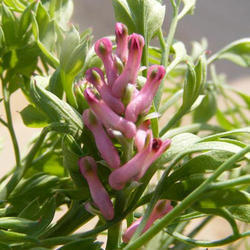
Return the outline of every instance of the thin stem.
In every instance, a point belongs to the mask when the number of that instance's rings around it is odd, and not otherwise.
[[[0,123],[1,123],[6,127],[8,127],[8,123],[6,122],[0,117]]]
[[[249,185],[250,183],[250,175],[244,175],[246,176],[242,176],[238,178],[227,180],[225,181],[212,184],[210,184],[209,189],[211,190],[216,189],[216,190],[220,189],[229,188],[240,185]]]
[[[6,185],[1,188],[0,193],[0,199],[5,200],[11,193],[17,185],[23,176],[25,172],[31,164],[36,154],[44,140],[47,134],[50,130],[50,127],[46,127],[41,133],[40,136],[36,142],[33,146],[28,154],[24,160],[23,166],[17,167],[14,173],[11,178]]]
[[[250,145],[249,145],[231,157],[225,162],[208,178],[198,187],[181,202],[177,206],[161,219],[156,222],[152,227],[141,236],[133,241],[130,242],[125,249],[137,249],[148,241],[153,237],[165,227],[178,216],[180,215],[182,211],[189,207],[207,188],[209,184],[216,180],[221,174],[229,168],[237,161],[241,158],[248,152],[250,151]],[[163,175],[156,189],[161,190],[164,183],[165,176],[167,175]],[[158,198],[159,193],[155,192],[154,197],[153,195],[151,205],[155,202],[155,198]]]
[[[159,40],[161,48],[162,48],[162,53],[161,64],[165,67],[167,67],[169,63],[169,57],[171,45],[172,45],[177,26],[178,20],[178,16],[179,6],[181,1],[179,0],[178,0],[177,4],[172,0],[171,1],[173,9],[173,18],[172,18],[169,30],[168,36],[166,42],[165,41],[163,34],[161,29],[159,30],[158,35]],[[166,74],[160,85],[154,100],[155,104],[156,110],[158,110],[160,105],[163,89],[164,83],[166,79]]]
[[[186,244],[198,247],[198,246],[203,247],[215,247],[220,246],[231,243],[242,238],[250,236],[250,231],[248,231],[241,234],[234,235],[230,235],[230,236],[223,239],[210,242],[211,241],[205,241],[195,240],[183,235],[176,232],[172,233],[169,232],[167,233],[176,239],[185,243]]]
[[[10,104],[10,94],[7,88],[7,83],[3,80],[5,79],[1,78],[2,82],[2,89],[4,101],[4,105],[7,121],[7,125],[11,138],[14,150],[16,162],[16,166],[19,167],[21,167],[21,163],[20,152],[18,143],[16,135],[14,130],[12,118]]]

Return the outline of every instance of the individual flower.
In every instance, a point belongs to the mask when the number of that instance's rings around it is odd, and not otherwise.
[[[156,220],[161,218],[172,210],[174,208],[171,206],[171,202],[168,200],[159,200],[156,204],[142,232],[143,233],[149,229]],[[142,219],[142,217],[140,218],[132,223],[132,224],[126,231],[123,235],[123,241],[127,244],[132,237],[139,225]]]
[[[95,161],[92,157],[87,156],[80,159],[79,162],[80,171],[88,183],[88,184],[92,199],[93,199],[94,203],[98,208],[101,212],[105,219],[110,220],[112,220],[114,216],[114,210],[113,205],[111,201],[107,192],[100,181],[98,176],[97,173],[97,167]]]
[[[122,166],[111,173],[109,177],[109,183],[112,188],[116,190],[120,190],[123,189],[127,182],[132,181],[138,181],[144,175],[147,170],[155,160],[159,158],[164,151],[170,146],[170,140],[162,141],[159,139],[152,139],[152,133],[149,129],[145,142],[144,148],[126,163]]]
[[[97,118],[101,121],[106,128],[107,129],[111,128],[112,129],[120,131],[128,138],[132,138],[135,136],[136,132],[136,128],[135,124],[129,121],[118,115],[111,109],[107,105],[103,100],[98,100],[90,88],[87,88],[84,93],[84,95],[91,109],[95,114]]]
[[[126,63],[128,55],[128,30],[126,26],[124,24],[120,23],[116,23],[115,27],[116,41],[117,46],[116,51],[117,56],[121,59],[123,63]]]
[[[107,78],[108,82],[109,85],[111,86],[116,79],[117,77],[117,70],[115,65],[114,62],[112,54],[112,43],[110,39],[106,38],[101,38],[96,42],[94,47],[96,54],[100,57],[103,62]]]
[[[120,114],[124,113],[124,105],[121,101],[121,100],[117,98],[112,95],[110,86],[107,85],[104,80],[104,76],[102,71],[98,68],[91,68],[86,71],[85,77],[87,81],[93,84],[100,94],[102,99],[110,108],[118,114]]]
[[[144,45],[144,39],[141,35],[137,34],[133,34],[129,36],[128,51],[129,49],[128,59],[124,69],[120,76],[117,78],[112,86],[112,94],[117,97],[119,98],[123,97],[125,89],[128,83],[134,84],[136,83],[136,79],[140,68],[140,64]]]
[[[138,94],[134,97],[128,105],[125,112],[125,118],[131,121],[136,122],[139,114],[146,114],[149,110],[153,100],[154,96],[155,96],[159,86],[165,74],[165,70],[163,66],[155,65],[149,68],[147,76],[147,80],[145,84]]]
[[[95,138],[96,145],[102,157],[108,164],[111,168],[115,169],[119,167],[120,165],[120,160],[119,155],[112,142],[105,131],[101,123],[96,118],[94,114],[88,109],[86,110],[85,110],[82,116],[83,117],[83,121],[84,123],[93,134]]]

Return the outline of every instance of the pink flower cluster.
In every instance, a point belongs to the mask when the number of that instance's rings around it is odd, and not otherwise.
[[[136,81],[139,73],[144,41],[143,37],[138,34],[134,34],[128,35],[127,27],[121,23],[117,23],[115,28],[116,40],[116,49],[114,54],[111,40],[107,38],[102,38],[95,43],[95,51],[102,61],[104,66],[105,73],[99,68],[92,68],[87,71],[85,77],[89,87],[84,90],[84,96],[89,106],[83,113],[82,117],[85,125],[92,133],[95,139],[96,145],[102,158],[106,161],[111,170],[108,181],[111,188],[115,190],[122,190],[130,181],[139,181],[153,162],[160,157],[163,152],[170,146],[170,140],[163,141],[158,138],[153,138],[149,120],[141,122],[149,110],[154,97],[165,74],[165,70],[163,66],[155,65],[149,67],[146,81],[142,88],[138,89]],[[90,191],[94,204],[100,211],[106,220],[111,220],[114,216],[114,209],[110,198],[99,178],[97,174],[97,168],[95,160],[91,156],[86,156],[79,160],[80,171],[88,183]],[[118,141],[117,132],[125,141],[134,143],[136,152],[126,163],[122,161],[118,150],[114,144]]]

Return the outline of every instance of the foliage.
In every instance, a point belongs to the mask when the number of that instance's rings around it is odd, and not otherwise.
[[[195,42],[190,56],[183,42],[173,39],[178,25],[187,14],[193,14],[196,0],[171,0],[173,14],[167,36],[163,37],[163,24],[166,8],[162,1],[152,0],[112,0],[116,20],[125,24],[129,33],[140,33],[145,40],[138,80],[138,86],[142,87],[145,82],[145,68],[152,64],[165,66],[166,73],[148,113],[139,118],[138,122],[150,120],[153,135],[163,140],[171,137],[171,147],[152,164],[142,179],[126,185],[124,189],[118,191],[111,188],[108,179],[111,170],[98,151],[94,137],[83,123],[81,113],[89,107],[83,94],[88,69],[95,67],[103,68],[102,62],[96,54],[93,45],[91,31],[87,30],[82,33],[73,25],[69,23],[73,9],[73,0],[34,1],[30,0],[1,0],[0,51],[0,70],[2,93],[0,104],[5,108],[6,118],[0,117],[0,124],[8,129],[13,143],[16,163],[12,171],[4,176],[0,181],[0,249],[50,249],[59,245],[61,249],[101,249],[105,246],[96,237],[107,229],[108,233],[106,249],[138,249],[142,246],[150,250],[153,244],[158,249],[167,249],[171,244],[177,248],[188,249],[188,245],[199,247],[217,247],[250,236],[250,231],[240,232],[236,222],[250,223],[250,196],[249,192],[250,176],[249,168],[250,152],[250,122],[249,118],[250,96],[229,86],[224,77],[215,71],[216,60],[226,59],[242,67],[250,67],[250,38],[241,39],[231,43],[209,57],[206,42]],[[92,156],[98,164],[98,176],[115,205],[115,214],[113,220],[106,220],[100,213],[96,204],[92,205],[92,199],[87,180],[80,173],[78,164],[79,158]],[[22,159],[13,124],[10,100],[19,88],[29,103],[20,113],[23,122],[27,127],[42,128],[40,135],[32,141],[30,150]],[[231,225],[233,234],[224,239],[213,241],[201,241],[193,239],[199,227],[187,236],[182,234],[186,226],[198,217],[205,217],[203,226],[208,223],[211,216],[221,216]],[[155,222],[146,232],[142,232],[156,204],[161,199],[171,200],[172,210]],[[114,134],[118,138],[114,145],[124,164],[136,154],[132,140]],[[145,208],[145,213],[131,240],[127,243],[121,242],[121,222],[126,220],[128,227],[135,221],[141,207]],[[89,222],[94,217],[98,217],[98,223],[90,230],[86,227],[83,233],[74,233],[75,230]],[[55,215],[62,207],[66,207],[66,212],[54,223]],[[159,46],[152,46],[152,39],[159,40]],[[0,137],[0,149],[4,144]],[[157,182],[149,181],[153,178],[158,178]],[[189,119],[189,123],[183,121],[184,117]]]

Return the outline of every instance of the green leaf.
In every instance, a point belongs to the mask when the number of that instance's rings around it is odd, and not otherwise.
[[[62,83],[60,75],[60,68],[58,68],[52,75],[50,78],[48,88],[48,90],[54,94],[59,98],[62,99],[63,91]]]
[[[12,12],[9,9],[5,4],[2,4],[2,20],[1,27],[4,33],[5,41],[8,46],[15,46],[19,41],[17,36],[18,34],[18,24],[16,19]]]
[[[86,56],[88,49],[88,42],[89,41],[85,40],[77,46],[73,51],[71,55],[68,59],[67,64],[65,67],[65,73],[73,75],[75,77],[81,70],[84,64]]]
[[[116,20],[123,23],[127,25],[130,33],[135,32],[143,35],[145,39],[149,42],[157,31],[161,27],[164,20],[165,12],[165,8],[162,4],[155,0],[143,0],[145,1],[137,0],[113,0],[113,5],[115,13]]]
[[[56,18],[55,19],[60,26],[64,29],[66,29],[71,17],[73,13],[73,1],[71,0],[51,0],[50,2],[49,9],[49,13],[52,18]]]
[[[248,204],[250,203],[250,194],[244,191],[233,189],[219,189],[221,190],[217,190],[206,192],[202,195],[201,200],[196,204],[198,207],[205,208],[214,208],[219,207],[239,205]]]
[[[70,175],[76,186],[80,188],[85,187],[86,183],[85,183],[83,178],[79,170],[78,161],[80,158],[80,153],[78,148],[75,148],[76,145],[75,144],[73,138],[69,137],[70,136],[65,136],[63,140],[63,163],[64,167],[68,170]]]
[[[182,19],[186,14],[193,14],[194,8],[195,8],[196,0],[182,0],[184,5],[183,9],[182,10],[178,15],[178,20]]]
[[[173,137],[171,140],[171,145],[164,155],[164,158],[168,160],[166,161],[169,161],[175,157],[177,155],[182,152],[183,152],[188,149],[195,143],[199,141],[200,137],[196,135],[189,133],[183,133]]]
[[[217,122],[219,123],[221,127],[227,130],[231,130],[235,128],[235,127],[227,118],[224,114],[225,113],[221,112],[218,108],[217,110],[216,115]]]
[[[225,59],[230,61],[240,66],[245,67],[249,67],[250,65],[250,38],[245,38],[233,42],[228,45],[215,54],[210,57],[208,61],[208,63],[211,63],[216,60],[221,59]]]
[[[217,107],[217,102],[214,93],[210,92],[208,92],[206,96],[203,99],[201,103],[195,110],[193,114],[193,122],[201,123],[205,123],[208,121],[215,115]]]
[[[112,3],[114,10],[116,20],[125,24],[128,28],[130,32],[130,33],[135,32],[136,28],[132,15],[133,15],[126,0],[112,0]]]
[[[249,205],[234,206],[228,207],[228,209],[232,215],[233,215],[235,219],[248,223],[250,223],[250,205],[248,204]]]
[[[84,239],[80,240],[77,240],[69,243],[59,248],[58,250],[73,250],[71,249],[78,250],[88,249],[91,250],[101,250],[102,248],[101,249],[102,242],[96,242],[95,239]]]
[[[26,7],[21,16],[19,24],[19,35],[20,37],[24,36],[24,35],[31,23],[31,11],[35,9],[34,8],[37,3],[35,2],[34,2],[30,4]]]
[[[38,199],[35,199],[33,200],[25,207],[24,208],[18,215],[18,217],[32,220],[38,220],[39,218],[40,209],[40,205],[38,201]]]
[[[169,176],[167,182],[172,183],[179,180],[184,179],[195,174],[200,174],[212,172],[214,170],[215,170],[230,157],[234,154],[233,153],[221,151],[209,151],[211,152],[204,153],[186,162],[186,163],[179,167]]]
[[[62,48],[60,58],[60,64],[63,69],[65,69],[73,50],[80,44],[80,37],[79,33],[75,27],[73,25],[70,31],[66,33],[66,36],[62,45]]]
[[[68,104],[62,100],[60,100],[57,96],[46,90],[42,86],[42,80],[45,78],[35,78],[31,81],[30,90],[31,97],[37,106],[39,108],[45,113],[46,113],[52,122],[57,122],[64,123],[68,127],[69,131],[75,138],[79,138],[82,132],[83,124],[81,119],[81,115],[73,108]]]
[[[48,119],[46,115],[42,112],[31,105],[28,105],[20,112],[22,119],[23,122],[26,126],[35,128],[44,127],[48,125]]]
[[[4,217],[0,218],[0,226],[2,229],[6,229],[22,233],[26,233],[30,234],[34,229],[38,222],[22,218],[14,217]]]
[[[32,16],[32,30],[33,34],[38,46],[44,55],[49,61],[52,67],[57,68],[59,65],[59,61],[46,47],[40,40],[40,38],[39,27],[35,17],[33,13]]]
[[[59,178],[56,176],[46,175],[42,173],[38,173],[27,179],[19,183],[16,188],[11,194],[9,198],[10,203],[15,207],[22,210],[34,199],[38,197],[42,200],[47,198],[51,196],[51,194],[52,190],[58,188],[59,182]]]

